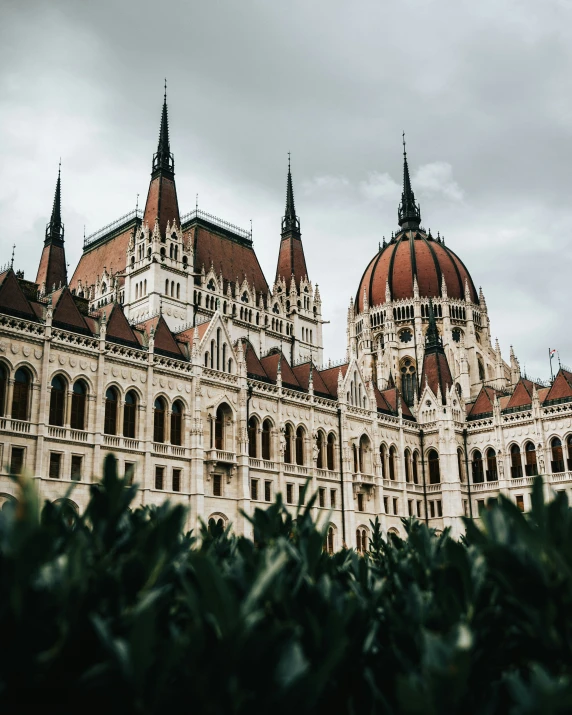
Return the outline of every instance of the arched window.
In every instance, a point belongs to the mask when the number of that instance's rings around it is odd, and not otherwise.
[[[567,466],[569,471],[572,471],[572,435],[570,435],[567,439]]]
[[[23,368],[19,368],[15,373],[12,404],[11,417],[17,420],[25,420],[29,419],[29,408],[30,378],[28,371]]]
[[[526,476],[534,476],[538,475],[538,471],[536,453],[535,447],[533,442],[528,441],[525,447],[526,462],[525,467],[525,472]]]
[[[563,455],[562,442],[558,437],[554,437],[551,441],[551,456],[552,454],[551,467],[552,473],[557,473],[564,472],[564,459]]]
[[[117,417],[118,395],[117,390],[113,387],[109,387],[106,392],[105,401],[104,430],[105,434],[114,435],[117,433]]]
[[[249,457],[256,458],[257,456],[257,434],[258,422],[255,417],[250,417],[248,424],[248,443]]]
[[[335,437],[333,433],[329,433],[327,441],[327,469],[333,472],[334,468],[334,463],[335,441]]]
[[[179,299],[180,299],[180,283],[177,283],[176,292],[176,298]]]
[[[262,459],[267,460],[271,460],[271,438],[272,426],[271,421],[267,419],[263,421],[262,432]]]
[[[157,443],[165,443],[165,401],[161,398],[157,398],[154,403],[153,418],[153,440]]]
[[[124,404],[123,434],[125,438],[135,439],[136,431],[137,396],[134,390],[129,390],[126,394]]]
[[[304,441],[305,433],[303,427],[299,426],[296,431],[296,464],[300,465],[304,465],[304,457],[305,459],[304,450]]]
[[[460,448],[457,450],[457,454],[458,470],[459,478],[461,482],[465,482],[464,456],[463,452]]]
[[[369,439],[366,435],[362,435],[360,439],[359,446],[359,471],[363,474],[370,474],[372,470],[370,469],[369,458],[369,452],[370,454],[369,445]]]
[[[226,423],[230,421],[231,411],[230,407],[225,403],[222,403],[216,410],[214,425],[214,448],[218,450],[229,450],[231,447],[230,440],[227,436],[227,427]]]
[[[519,446],[517,444],[513,444],[510,449],[511,461],[511,478],[518,478],[522,477],[522,469],[521,454]]]
[[[478,365],[479,381],[484,382],[486,378],[484,365],[481,359],[479,357],[478,361]]]
[[[401,371],[401,383],[403,399],[407,405],[411,406],[414,402],[416,391],[416,370],[415,363],[411,358],[407,357],[401,362],[400,373]]]
[[[77,380],[73,386],[71,405],[70,425],[72,429],[81,430],[85,430],[85,423],[86,401],[87,390],[86,383],[82,380]]]
[[[66,382],[59,376],[57,376],[52,379],[50,396],[49,417],[49,425],[60,426],[60,427],[64,425],[66,393]]]
[[[324,460],[325,444],[324,435],[322,431],[318,431],[317,440],[317,445],[318,449],[317,454],[317,468],[322,469],[324,468]]]
[[[440,473],[439,456],[436,450],[431,449],[428,454],[429,478],[430,484],[436,484],[440,483]]]
[[[387,453],[385,445],[382,444],[380,447],[380,457],[382,473],[382,477],[383,479],[387,479],[386,455]]]
[[[354,443],[352,446],[353,454],[353,464],[354,462],[353,470],[356,475],[359,471],[359,464],[358,451],[357,447]]]
[[[406,449],[404,455],[405,468],[405,472],[406,482],[411,482],[411,453],[409,449]]]
[[[333,526],[329,526],[327,534],[327,551],[330,555],[334,553],[335,543],[335,532]]]
[[[7,390],[8,379],[7,376],[7,372],[4,366],[0,364],[0,416],[5,416],[5,405]]]
[[[362,555],[366,553],[367,549],[367,529],[364,527],[359,527],[356,531],[356,550]]]
[[[473,452],[471,465],[472,467],[472,479],[473,483],[480,483],[484,481],[484,475],[482,455],[480,451],[476,450]]]
[[[396,476],[396,449],[393,445],[389,451],[389,476],[390,480],[395,480]]]
[[[172,405],[170,427],[170,441],[172,445],[178,446],[182,446],[182,429],[183,405],[180,400],[176,400]]]
[[[418,485],[418,465],[419,455],[417,451],[414,451],[413,455],[412,464],[413,482]]]
[[[221,536],[225,529],[225,519],[217,514],[213,514],[208,520],[208,528],[209,534],[213,537]]]
[[[498,479],[497,464],[496,453],[494,449],[490,448],[487,451],[487,464],[486,477],[487,481],[497,481]]]
[[[285,463],[291,464],[293,460],[292,459],[292,449],[293,433],[293,429],[291,425],[287,423],[285,431],[285,446],[284,459]]]
[[[168,295],[169,291],[169,281],[170,280],[166,279],[165,284],[165,295]]]

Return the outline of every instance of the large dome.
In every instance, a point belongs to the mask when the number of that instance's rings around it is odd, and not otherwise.
[[[421,298],[439,298],[442,294],[442,280],[444,276],[448,298],[465,299],[465,282],[468,283],[471,299],[474,303],[478,303],[478,297],[470,274],[458,256],[446,246],[440,238],[436,239],[422,229],[416,228],[401,231],[372,258],[363,275],[356,296],[356,304],[358,312],[363,311],[364,289],[370,307],[386,302],[386,285],[389,285],[392,300],[414,298],[414,277],[416,277]]]

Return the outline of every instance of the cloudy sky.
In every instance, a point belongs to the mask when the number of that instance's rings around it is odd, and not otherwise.
[[[3,0],[0,18],[0,263],[7,262],[16,243],[16,267],[35,277],[61,155],[67,258],[72,272],[79,258],[85,225],[88,234],[135,207],[138,192],[144,201],[158,132],[164,77],[168,78],[171,141],[182,213],[192,209],[198,192],[200,208],[246,228],[253,220],[255,247],[269,281],[274,277],[284,200],[287,152],[291,150],[296,199],[311,280],[319,283],[324,303],[326,356],[334,358],[344,355],[346,306],[380,240],[395,230],[401,182],[401,131],[406,132],[414,190],[421,205],[423,225],[444,234],[448,245],[461,256],[487,300],[493,337],[498,336],[505,358],[512,343],[529,376],[549,376],[548,347],[559,349],[563,363],[572,364],[572,332],[568,326],[572,293],[572,160],[572,3],[568,0],[438,0],[281,0],[140,1]]]

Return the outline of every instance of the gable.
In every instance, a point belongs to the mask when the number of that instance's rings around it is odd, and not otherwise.
[[[117,342],[140,347],[137,338],[128,322],[120,305],[114,302],[110,311],[107,311],[107,316],[106,339]]]
[[[558,400],[561,399],[572,398],[572,387],[570,383],[566,378],[564,371],[559,371],[553,383],[546,396],[544,401]]]
[[[160,353],[165,353],[169,356],[184,358],[179,346],[162,315],[161,315],[156,323],[154,339],[154,351]]]
[[[493,403],[486,387],[482,387],[480,392],[476,400],[473,404],[469,412],[469,416],[475,416],[490,413],[493,411]]]
[[[310,362],[291,367],[301,387],[305,390],[309,389],[310,366]],[[314,393],[326,397],[331,397],[327,387],[319,371],[317,370],[315,365],[313,365],[312,373],[312,377]]]
[[[75,332],[91,335],[92,333],[75,303],[72,295],[68,288],[64,288],[56,299],[55,306],[53,312],[52,325]]]
[[[278,365],[280,361],[281,376],[282,383],[290,387],[300,389],[301,387],[287,360],[282,353],[276,352],[261,359],[261,363],[265,371],[271,380],[276,383],[278,371]]]
[[[532,383],[521,378],[521,379],[516,386],[507,405],[507,409],[511,409],[531,405],[532,401]]]
[[[338,398],[338,377],[340,370],[344,379],[345,377],[349,366],[348,362],[341,365],[321,370],[320,369],[319,373],[331,396]]]
[[[13,271],[11,269],[4,274],[3,279],[0,285],[0,311],[6,314],[24,318],[36,321],[36,314],[23,292]]]

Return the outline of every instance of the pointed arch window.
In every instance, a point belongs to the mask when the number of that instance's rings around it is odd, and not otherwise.
[[[170,441],[172,445],[178,446],[182,446],[182,433],[183,411],[183,405],[180,400],[176,400],[172,405],[170,425]]]
[[[356,530],[356,550],[362,555],[366,553],[367,549],[367,531],[365,527],[361,527]]]
[[[411,453],[409,449],[406,449],[404,454],[405,470],[405,474],[406,482],[411,482]]]
[[[304,441],[305,433],[303,427],[299,426],[296,431],[296,464],[300,465],[304,465],[304,460],[305,456],[304,451]]]
[[[484,475],[482,454],[479,450],[475,450],[473,454],[471,463],[472,469],[472,479],[473,483],[480,483],[484,481]]]
[[[271,436],[272,426],[271,421],[267,419],[263,421],[262,432],[262,459],[269,461],[271,458]]]
[[[464,457],[463,451],[459,448],[457,451],[457,457],[458,471],[460,482],[465,482],[466,480],[465,478]]]
[[[564,472],[564,459],[563,455],[562,442],[558,437],[554,437],[551,441],[551,467],[552,473],[557,473]]]
[[[125,396],[124,409],[123,432],[124,437],[135,439],[136,430],[137,395],[133,390],[129,390]]]
[[[153,437],[155,443],[165,443],[165,401],[161,398],[157,398],[154,403],[153,418],[153,426],[154,424]]]
[[[335,441],[335,437],[333,433],[329,433],[327,441],[327,468],[330,472],[334,470],[334,463]]]
[[[408,406],[412,406],[414,402],[416,393],[417,385],[416,368],[415,363],[411,358],[407,357],[402,361],[400,369],[401,375],[401,383],[403,399]]]
[[[333,526],[329,526],[327,534],[327,551],[330,555],[334,553],[335,543],[335,532]]]
[[[49,418],[49,424],[55,426],[63,426],[65,417],[66,385],[65,381],[59,376],[52,378],[50,395]]]
[[[15,380],[13,390],[11,417],[17,420],[29,420],[30,375],[25,368],[19,368],[15,374]]]
[[[392,446],[389,451],[389,476],[390,480],[396,480],[396,449]]]
[[[429,478],[430,484],[436,484],[440,483],[440,471],[439,456],[436,450],[433,449],[428,452]]]
[[[534,476],[538,475],[538,469],[537,462],[536,451],[534,443],[528,441],[525,447],[525,472],[526,476]]]
[[[513,444],[510,449],[511,461],[511,478],[521,478],[523,474],[522,469],[522,464],[520,448],[517,444]]]
[[[387,453],[385,445],[382,444],[380,447],[380,457],[382,473],[382,477],[383,479],[387,479],[387,475],[386,456]]]
[[[77,380],[73,386],[71,405],[70,425],[72,429],[81,430],[85,430],[85,420],[86,406],[87,388],[85,382],[82,380]]]
[[[572,435],[570,435],[567,439],[567,467],[569,471],[572,471]]]
[[[248,424],[248,443],[249,457],[256,458],[257,456],[257,436],[258,422],[255,417],[250,417]]]
[[[418,465],[419,455],[417,451],[414,451],[412,459],[412,466],[413,482],[418,485]]]
[[[8,381],[6,368],[0,364],[0,416],[5,416],[5,406],[7,391],[7,387]]]
[[[319,431],[317,437],[317,445],[318,449],[317,454],[317,468],[322,469],[324,468],[324,455],[325,449],[324,436],[323,432]]]
[[[285,431],[285,446],[284,459],[285,463],[292,464],[292,448],[293,434],[293,430],[292,425],[288,424]]]
[[[118,396],[117,390],[112,387],[107,389],[106,394],[105,403],[104,426],[104,430],[105,434],[114,435],[117,433],[117,418]]]
[[[486,477],[487,481],[497,481],[498,479],[497,463],[496,452],[492,447],[487,450],[487,464]]]

